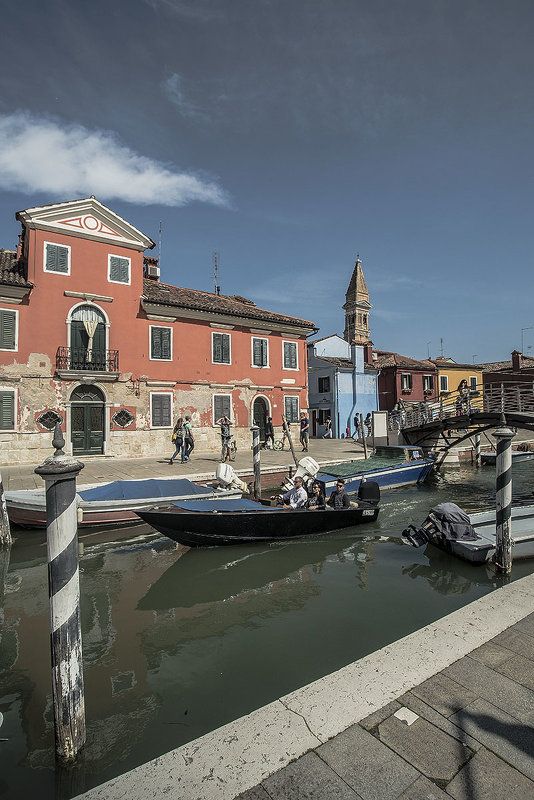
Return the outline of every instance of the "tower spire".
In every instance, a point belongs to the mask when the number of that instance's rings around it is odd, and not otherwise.
[[[359,254],[357,254],[354,268],[346,295],[346,301],[343,307],[345,311],[345,325],[344,338],[350,343],[364,344],[370,341],[369,311],[372,307],[369,301],[369,293],[367,288]]]

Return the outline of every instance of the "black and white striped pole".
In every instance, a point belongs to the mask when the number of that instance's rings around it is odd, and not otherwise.
[[[71,456],[65,455],[62,449],[65,443],[59,423],[54,430],[53,445],[56,449],[54,455],[46,459],[35,471],[46,482],[47,541],[53,700],[54,708],[56,756],[63,762],[72,762],[84,745],[86,736],[81,633],[76,494],[76,478],[84,465]]]
[[[260,430],[258,426],[254,425],[251,429],[253,437],[253,458],[254,480],[254,496],[256,500],[259,500],[261,496],[261,477],[260,454]]]
[[[480,466],[481,460],[481,439],[480,434],[477,433],[475,436],[475,462],[477,466]]]
[[[8,515],[4,489],[2,478],[0,473],[0,545],[12,545],[12,538],[10,528],[10,524]]]
[[[512,565],[511,508],[512,500],[512,455],[511,442],[515,434],[513,430],[507,426],[504,412],[501,416],[501,426],[492,433],[497,440],[496,449],[496,551],[493,559],[498,573],[510,574]]]

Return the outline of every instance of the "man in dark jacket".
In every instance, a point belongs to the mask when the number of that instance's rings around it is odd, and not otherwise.
[[[344,487],[345,483],[343,479],[338,479],[336,484],[337,488],[332,492],[328,501],[327,500],[327,505],[337,510],[339,510],[350,507],[350,501]]]

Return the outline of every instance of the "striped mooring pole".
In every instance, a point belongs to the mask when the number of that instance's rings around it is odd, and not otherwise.
[[[261,496],[261,477],[260,454],[260,430],[258,426],[254,425],[251,429],[253,437],[253,458],[254,480],[254,496],[256,500],[259,500]]]
[[[512,566],[511,510],[512,498],[512,454],[511,443],[515,434],[513,430],[507,426],[504,412],[501,416],[501,426],[493,432],[493,436],[497,440],[496,447],[496,550],[493,558],[497,572],[504,574],[510,574]]]
[[[84,465],[71,456],[65,455],[62,449],[65,443],[59,423],[54,430],[53,445],[56,449],[54,454],[48,458],[34,471],[46,481],[47,545],[52,667],[52,682],[55,728],[55,743],[56,755],[60,761],[73,763],[86,740],[81,630],[76,495],[76,478]]]
[[[10,524],[8,515],[4,489],[2,478],[0,473],[0,545],[12,545],[12,538],[10,528]]]
[[[476,434],[475,437],[475,462],[477,466],[480,466],[481,460],[481,439],[480,434]]]

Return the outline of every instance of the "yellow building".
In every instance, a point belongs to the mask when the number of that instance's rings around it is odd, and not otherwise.
[[[439,357],[432,360],[438,370],[438,397],[444,401],[453,402],[458,395],[462,381],[466,381],[471,405],[474,409],[482,409],[483,405],[483,367],[478,365],[460,364],[447,357]]]

